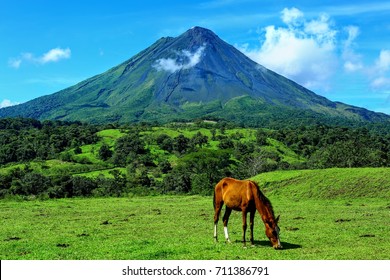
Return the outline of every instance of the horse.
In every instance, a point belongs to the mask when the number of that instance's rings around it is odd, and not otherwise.
[[[217,242],[217,226],[220,214],[224,203],[226,206],[223,218],[224,230],[225,237],[227,242],[230,243],[227,225],[232,210],[241,211],[242,213],[243,227],[243,234],[242,238],[245,248],[246,246],[246,238],[245,238],[247,226],[247,213],[250,212],[250,241],[252,246],[254,246],[253,232],[255,211],[258,211],[265,226],[265,232],[271,243],[274,249],[282,249],[282,247],[279,236],[280,230],[277,224],[279,220],[280,214],[275,220],[274,212],[270,200],[264,196],[256,183],[250,180],[239,180],[227,177],[222,179],[215,187],[213,200],[214,208],[214,238]]]

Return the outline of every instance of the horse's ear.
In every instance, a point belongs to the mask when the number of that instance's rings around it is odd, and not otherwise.
[[[276,221],[277,224],[279,221],[280,215],[278,215],[275,221]]]

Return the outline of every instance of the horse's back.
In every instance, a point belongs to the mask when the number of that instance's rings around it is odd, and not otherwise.
[[[249,180],[240,180],[229,177],[225,177],[227,178],[223,178],[219,183],[218,182],[215,188],[218,192],[219,190],[225,192],[229,190],[237,191],[241,191],[243,189],[247,188],[253,184],[253,182]]]
[[[252,188],[253,182],[249,180],[239,180],[232,178],[226,177],[221,180],[215,187],[215,193],[218,193],[220,197],[228,207],[238,210],[243,204],[246,205],[252,200],[253,196]]]

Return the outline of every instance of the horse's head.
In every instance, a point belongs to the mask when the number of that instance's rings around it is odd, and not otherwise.
[[[271,243],[274,249],[282,249],[282,247],[279,236],[280,229],[277,224],[280,216],[279,216],[275,219],[270,219],[265,222],[266,230],[266,232],[265,232]]]

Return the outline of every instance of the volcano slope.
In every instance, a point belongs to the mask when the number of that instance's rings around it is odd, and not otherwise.
[[[125,62],[99,75],[90,78],[63,90],[19,105],[0,109],[0,117],[13,117],[18,116],[35,118],[41,120],[50,119],[98,123],[156,121],[163,123],[179,120],[192,120],[197,118],[210,119],[222,119],[245,124],[268,125],[275,123],[311,124],[320,122],[325,123],[344,123],[360,121],[378,122],[389,121],[390,117],[384,114],[372,112],[365,109],[331,101],[268,69],[252,61],[238,50],[221,39],[210,30],[195,26],[176,38],[169,37],[161,38],[152,45]]]

